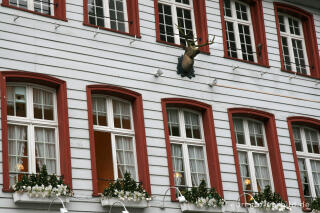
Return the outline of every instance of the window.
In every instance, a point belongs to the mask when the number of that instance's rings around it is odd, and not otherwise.
[[[66,20],[65,9],[65,0],[3,0],[3,4],[1,5],[10,7],[27,11],[31,11],[38,14],[47,16],[59,19]]]
[[[90,140],[91,160],[93,181],[93,190],[95,195],[102,193],[110,181],[124,177],[124,173],[129,172],[132,178],[143,183],[145,189],[150,193],[150,185],[147,156],[142,103],[142,99],[141,95],[132,91],[121,88],[105,85],[93,85],[87,87]]]
[[[274,3],[275,9],[279,44],[282,70],[293,72],[299,74],[306,75],[318,78],[320,77],[319,71],[320,67],[319,60],[319,56],[317,44],[314,27],[314,23],[312,14],[295,7],[281,3]]]
[[[222,19],[224,34],[224,41],[225,55],[227,58],[231,58],[240,60],[252,63],[257,63],[268,67],[268,60],[267,55],[265,34],[262,7],[261,0],[220,0],[221,13],[223,14]]]
[[[219,194],[222,195],[222,188],[217,147],[215,138],[212,109],[210,105],[195,101],[186,99],[172,98],[162,99],[162,105],[168,160],[168,165],[170,182],[170,186],[175,186],[184,191],[187,187],[198,186],[202,180],[206,181],[207,185],[216,188]],[[171,193],[171,197],[174,201],[176,198],[176,193],[172,188]]]
[[[140,37],[139,23],[138,8],[138,0],[84,0],[84,12],[85,16],[84,23],[86,25],[92,26],[113,31]]]
[[[10,185],[14,184],[19,180],[23,174],[38,173],[42,166],[46,164],[49,174],[59,174],[60,172],[59,168],[58,143],[57,137],[58,133],[57,127],[58,125],[56,111],[56,100],[54,91],[32,85],[24,84],[7,84],[6,90],[7,98],[7,112],[8,132],[9,154],[9,165]]]
[[[133,126],[132,125],[132,108],[130,102],[108,96],[94,95],[92,98],[92,106],[94,130],[95,149],[98,180],[98,190],[102,193],[109,180],[114,180],[119,178],[123,178],[125,173],[128,171],[133,179],[137,180],[135,146]]]
[[[172,162],[173,166],[173,173],[175,186],[181,188],[181,190],[185,190],[185,186],[186,187],[198,186],[203,179],[207,183],[208,183],[206,159],[205,144],[203,137],[202,119],[200,114],[196,112],[181,108],[167,108],[168,124],[169,133],[170,137]]]
[[[186,35],[186,36],[191,39],[196,37],[199,43],[205,43],[208,39],[207,24],[205,8],[205,0],[155,0],[155,7],[157,38],[158,42],[185,46],[186,42],[184,37],[182,34]],[[209,52],[209,47],[208,46],[204,47],[201,47],[200,50],[205,52]]]
[[[53,174],[64,175],[66,183],[71,186],[70,145],[69,145],[68,120],[66,98],[66,91],[65,82],[45,75],[31,73],[10,71],[12,72],[1,72],[2,79],[1,96],[2,117],[7,119],[2,119],[3,157],[3,165],[4,191],[9,190],[10,185],[14,184],[25,174],[37,173],[43,165],[47,165],[48,173]]]
[[[288,119],[289,129],[296,166],[297,173],[300,192],[302,203],[310,204],[313,198],[320,196],[320,159],[319,161],[320,153],[320,122],[319,120],[301,117],[290,117]]]
[[[236,138],[240,170],[243,190],[245,193],[260,192],[268,185],[273,189],[273,183],[271,175],[270,165],[270,161],[268,153],[268,149],[266,141],[266,137],[263,123],[259,121],[251,119],[238,117],[234,117],[233,120],[234,130]]]
[[[281,158],[278,141],[274,115],[262,111],[244,108],[234,108],[228,109],[230,128],[235,160],[237,177],[239,190],[239,194],[259,192],[263,190],[269,184],[273,190],[281,195],[282,199],[288,200]],[[247,202],[250,196],[240,196],[241,202],[243,203]]]

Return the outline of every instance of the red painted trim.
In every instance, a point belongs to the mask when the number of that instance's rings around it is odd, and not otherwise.
[[[298,116],[294,116],[296,117],[288,117],[287,119],[289,132],[294,160],[296,171],[297,178],[298,182],[299,190],[301,201],[301,203],[305,204],[305,200],[303,190],[302,184],[299,167],[297,155],[296,150],[293,133],[292,126],[294,124],[298,124],[306,126],[310,126],[319,130],[320,130],[320,120],[315,119],[306,117]],[[305,210],[309,210],[306,207],[306,205],[303,205],[303,209]]]
[[[131,101],[132,105],[133,116],[134,126],[136,145],[138,168],[139,181],[142,182],[145,189],[151,195],[151,190],[149,173],[148,160],[146,141],[145,127],[144,123],[143,102],[141,94],[130,90],[115,86],[109,85],[88,85],[87,90],[88,120],[89,130],[90,150],[91,158],[92,173],[93,195],[98,195],[98,189],[97,176],[94,140],[94,134],[92,114],[92,103],[91,98],[92,94],[104,94],[119,97]]]
[[[320,79],[320,66],[319,53],[316,34],[315,29],[314,19],[312,14],[300,8],[287,4],[276,2],[274,2],[275,19],[277,28],[278,36],[278,40],[280,53],[281,65],[281,70],[285,70],[283,55],[282,51],[282,44],[279,25],[278,20],[278,12],[286,13],[293,16],[301,19],[303,26],[303,28],[307,53],[310,69],[311,77]]]
[[[197,34],[198,41],[200,44],[206,42],[208,38],[208,30],[206,12],[206,7],[205,0],[193,0],[194,14],[195,18],[195,22]],[[155,19],[156,37],[156,41],[162,43],[179,47],[183,47],[183,45],[168,42],[160,40],[159,16],[158,9],[158,0],[154,0]],[[209,46],[205,46],[200,48],[200,51],[203,53],[210,54]]]
[[[224,58],[233,60],[241,62],[250,64],[259,66],[264,67],[270,68],[269,67],[271,66],[267,65],[268,66],[254,62],[248,61],[241,59],[235,58],[228,56],[224,56]]]
[[[229,122],[230,128],[233,147],[234,156],[235,160],[236,171],[238,183],[239,195],[243,194],[242,182],[241,177],[239,162],[236,141],[235,132],[234,134],[233,117],[235,115],[240,115],[253,118],[264,122],[269,154],[271,163],[272,174],[274,182],[274,187],[276,192],[278,192],[285,201],[288,201],[288,196],[287,194],[285,181],[281,157],[280,152],[278,139],[276,126],[275,119],[274,115],[270,113],[258,110],[245,108],[232,108],[228,110]],[[243,204],[245,201],[243,195],[240,199]]]
[[[139,15],[138,0],[126,0],[127,5],[127,9],[128,21],[129,32],[123,32],[109,28],[99,26],[95,25],[89,23],[88,8],[88,0],[83,0],[83,25],[98,28],[100,29],[118,33],[126,35],[133,36],[139,38],[141,38],[140,30]]]
[[[258,48],[257,47],[259,43],[262,44],[262,48],[261,55],[257,54],[257,56],[258,62],[256,63],[235,58],[228,56],[227,47],[226,29],[225,24],[224,13],[223,0],[220,0],[220,13],[222,26],[224,51],[225,58],[228,58],[241,61],[259,65],[267,67],[269,67],[268,53],[267,49],[266,36],[263,11],[262,0],[244,0],[242,1],[250,5],[251,18],[253,27],[255,44],[256,48],[256,52],[258,52]]]
[[[1,4],[1,6],[2,6],[19,10],[35,14],[55,19],[58,19],[63,21],[67,21],[66,16],[66,4],[65,0],[54,0],[54,3],[58,6],[54,6],[54,16],[52,16],[45,14],[39,12],[33,11],[15,6],[9,4],[9,0],[3,0]]]
[[[223,190],[221,178],[220,167],[218,153],[214,123],[212,109],[211,105],[200,102],[194,100],[179,98],[166,98],[161,100],[163,117],[165,137],[167,154],[168,162],[168,166],[170,185],[172,188],[174,185],[173,168],[172,163],[170,141],[167,114],[167,107],[170,106],[189,108],[202,112],[202,116],[204,129],[204,134],[206,145],[207,158],[210,180],[211,186],[215,188],[219,194],[223,197]],[[171,188],[171,198],[174,202],[176,199],[175,190]]]
[[[4,71],[0,72],[1,94],[1,113],[2,121],[1,119],[2,133],[3,169],[3,191],[10,191],[9,178],[8,151],[7,119],[7,113],[6,90],[6,82],[26,82],[38,84],[50,87],[55,88],[57,93],[58,117],[59,140],[60,152],[60,161],[61,173],[64,177],[65,183],[69,185],[71,189],[72,187],[71,158],[70,151],[69,125],[68,120],[68,114],[67,95],[66,82],[62,80],[46,75],[37,73],[18,71]]]

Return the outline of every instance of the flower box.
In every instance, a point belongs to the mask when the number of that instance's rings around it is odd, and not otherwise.
[[[116,198],[102,198],[101,200],[101,204],[103,207],[106,206],[112,206],[112,205],[116,207],[121,207],[123,206],[119,203],[114,203],[118,201],[123,202],[125,206],[129,208],[147,208],[148,206],[148,202],[146,200],[136,201],[123,200]]]
[[[217,208],[209,207],[202,207],[202,208],[195,205],[191,203],[180,203],[180,207],[182,212],[202,212],[213,213],[217,213],[224,212],[224,207],[215,207]]]
[[[61,204],[61,203],[60,199],[55,199],[55,197],[49,197],[51,198],[45,197],[30,197],[28,193],[22,192],[15,192],[14,194],[13,192],[13,197],[14,203],[33,203],[46,204],[50,204],[52,201],[52,204]],[[60,197],[64,203],[69,203],[69,198],[67,197]]]

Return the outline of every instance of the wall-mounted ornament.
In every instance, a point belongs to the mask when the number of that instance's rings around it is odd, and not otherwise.
[[[215,37],[212,38],[212,40],[207,39],[209,40],[205,43],[201,44],[196,44],[196,43],[199,39],[193,37],[195,36],[191,35],[186,35],[185,31],[181,28],[178,26],[180,38],[181,36],[186,42],[187,46],[184,47],[185,53],[178,58],[177,70],[177,74],[181,75],[183,77],[187,77],[190,79],[195,76],[194,67],[193,68],[194,63],[194,59],[200,52],[200,47],[201,47],[213,44],[214,40]]]

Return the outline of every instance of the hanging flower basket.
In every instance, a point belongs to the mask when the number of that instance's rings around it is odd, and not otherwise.
[[[180,203],[180,207],[182,212],[197,212],[201,213],[202,212],[213,213],[217,213],[224,212],[224,207],[199,207],[194,204],[190,203]]]
[[[148,206],[148,201],[152,199],[144,189],[141,183],[137,182],[132,178],[131,177],[130,173],[125,173],[123,179],[118,179],[114,182],[109,183],[108,187],[106,187],[103,194],[102,193],[101,204],[103,206],[121,206],[121,204],[116,201],[121,201],[126,207],[139,208],[147,208]]]
[[[13,197],[14,203],[31,203],[46,204],[50,204],[50,203],[55,204],[59,204],[62,202],[58,199],[55,199],[55,197],[46,197],[42,196],[36,197],[31,197],[29,193],[23,192],[15,192],[14,194],[13,192]],[[64,203],[69,203],[69,197],[60,197]]]
[[[65,202],[69,202],[69,197],[73,196],[73,193],[69,187],[69,186],[64,184],[63,178],[58,176],[54,174],[50,176],[47,172],[46,166],[44,165],[38,174],[24,175],[21,180],[11,187],[14,191],[13,195],[13,199],[15,203],[58,203],[62,202],[58,199],[54,199],[58,197]]]

